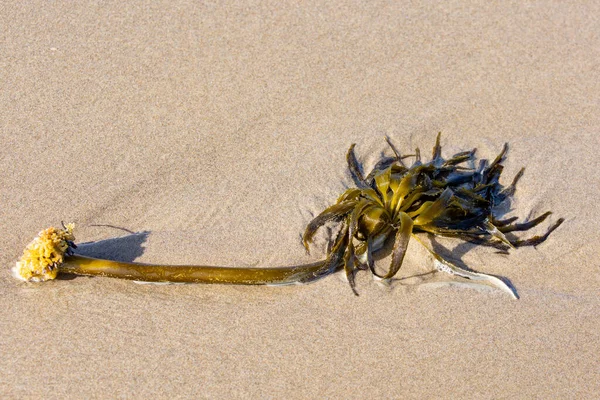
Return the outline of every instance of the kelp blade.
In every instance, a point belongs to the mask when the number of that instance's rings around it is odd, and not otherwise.
[[[390,279],[395,276],[401,267],[411,237],[413,226],[413,220],[405,213],[401,213],[399,217],[400,217],[401,224],[397,231],[395,238],[395,241],[392,253],[392,259],[389,271],[382,277],[377,276],[385,280]]]
[[[307,251],[309,251],[309,243],[318,229],[326,223],[330,221],[338,220],[343,218],[352,211],[357,203],[357,202],[353,200],[351,201],[345,201],[329,207],[311,221],[306,228],[303,237],[303,243]]]

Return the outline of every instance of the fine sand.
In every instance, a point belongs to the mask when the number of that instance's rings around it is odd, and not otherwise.
[[[451,1],[438,6],[404,2],[245,2],[241,5],[160,0],[152,1],[75,3],[63,6],[40,1],[4,2],[0,7],[0,214],[3,228],[0,240],[0,398],[594,398],[600,393],[600,217],[600,27],[598,2],[474,3]],[[551,219],[523,236],[539,234],[560,217],[566,220],[540,247],[516,249],[508,255],[446,239],[437,240],[446,255],[478,271],[506,277],[518,291],[519,301],[496,289],[464,285],[464,280],[432,271],[433,261],[424,249],[412,242],[398,281],[391,289],[378,286],[365,272],[357,276],[358,298],[338,274],[304,286],[254,287],[216,285],[142,285],[116,279],[79,277],[28,285],[11,278],[10,269],[39,229],[73,220],[81,253],[100,257],[144,262],[268,267],[315,261],[323,256],[323,236],[309,257],[299,241],[305,225],[352,183],[344,162],[347,149],[354,142],[360,163],[368,171],[386,149],[385,134],[406,154],[419,146],[427,158],[439,130],[445,155],[477,147],[478,157],[493,158],[507,141],[510,148],[502,181],[507,185],[521,166],[527,166],[509,215],[527,219],[551,209]]]

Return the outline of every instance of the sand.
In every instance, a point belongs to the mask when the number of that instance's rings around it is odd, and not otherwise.
[[[447,2],[439,5],[403,2],[246,2],[242,5],[163,0],[150,2],[93,2],[64,5],[41,2],[4,2],[0,9],[0,151],[2,236],[0,240],[0,398],[593,398],[600,394],[600,271],[600,182],[598,148],[600,144],[600,8],[596,2],[479,3]],[[38,230],[65,221],[75,221],[82,254],[124,260],[266,267],[313,261],[324,255],[321,248],[306,256],[299,238],[306,224],[352,183],[345,164],[345,151],[354,142],[360,163],[368,170],[386,149],[385,134],[405,153],[419,146],[427,156],[439,130],[445,155],[477,147],[479,157],[493,158],[507,141],[510,146],[503,182],[526,166],[511,214],[525,219],[552,209],[554,215],[531,234],[541,233],[560,216],[567,220],[543,245],[502,254],[440,238],[449,256],[479,271],[506,277],[518,289],[520,301],[494,289],[472,289],[449,275],[428,274],[434,263],[424,250],[411,243],[400,281],[390,289],[380,287],[365,273],[358,275],[359,298],[337,274],[304,286],[260,287],[205,285],[142,285],[113,279],[80,277],[39,284],[20,284],[8,272]]]

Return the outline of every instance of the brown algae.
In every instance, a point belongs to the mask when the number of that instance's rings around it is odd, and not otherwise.
[[[414,239],[425,247],[434,258],[438,270],[494,286],[517,298],[515,290],[498,277],[464,269],[443,258],[420,239],[418,233],[459,238],[472,243],[499,248],[503,250],[525,246],[535,246],[545,241],[553,230],[564,221],[560,217],[543,235],[525,239],[512,239],[504,235],[510,232],[529,230],[544,221],[551,213],[547,212],[527,222],[516,224],[516,218],[499,219],[494,212],[514,195],[516,183],[523,174],[522,169],[509,186],[503,187],[499,182],[507,149],[506,143],[500,154],[490,163],[486,160],[480,160],[476,168],[467,167],[475,162],[475,150],[458,153],[447,159],[442,158],[439,133],[430,162],[422,162],[418,148],[413,155],[402,155],[387,137],[387,142],[395,155],[391,157],[382,157],[368,175],[364,176],[351,146],[347,154],[348,169],[357,186],[345,191],[332,206],[328,207],[309,223],[303,235],[303,243],[307,250],[317,230],[325,224],[336,223],[338,230],[331,242],[325,259],[315,263],[273,268],[249,268],[182,265],[157,265],[97,259],[74,254],[73,224],[63,225],[63,229],[49,228],[41,232],[27,247],[13,269],[13,276],[25,281],[43,281],[55,279],[59,273],[110,277],[150,282],[223,283],[234,284],[288,284],[309,282],[343,269],[353,291],[357,295],[354,278],[357,271],[367,270],[378,280],[389,282],[400,270],[410,240]],[[385,274],[375,271],[373,256],[387,242],[393,240],[391,265]],[[408,158],[415,159],[409,167],[405,162]]]

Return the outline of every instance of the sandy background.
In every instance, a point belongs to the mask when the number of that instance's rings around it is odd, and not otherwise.
[[[0,4],[0,213],[3,234],[0,240],[0,396],[4,398],[368,398],[593,398],[600,392],[599,204],[600,62],[600,8],[597,2],[471,3],[452,1],[442,5],[402,2],[245,2],[241,5],[179,1],[77,3],[66,6],[35,1]],[[503,181],[508,183],[523,164],[527,169],[518,189],[513,213],[523,218],[550,210],[567,220],[541,247],[515,250],[509,256],[441,240],[452,256],[479,271],[508,277],[522,298],[516,302],[500,291],[417,284],[453,280],[441,274],[405,280],[389,291],[378,286],[365,274],[358,276],[358,299],[336,275],[310,285],[273,288],[195,285],[154,286],[109,279],[76,278],[37,285],[17,283],[8,272],[26,245],[41,228],[74,220],[85,254],[125,260],[267,267],[317,260],[322,253],[306,256],[299,239],[305,225],[351,183],[344,155],[353,142],[367,171],[386,148],[383,137],[388,134],[405,153],[419,145],[428,157],[437,132],[442,130],[445,155],[477,146],[479,157],[493,158],[506,140],[511,146]],[[411,276],[432,270],[432,261],[425,251],[411,244],[402,275]],[[544,232],[547,222],[533,232]]]

